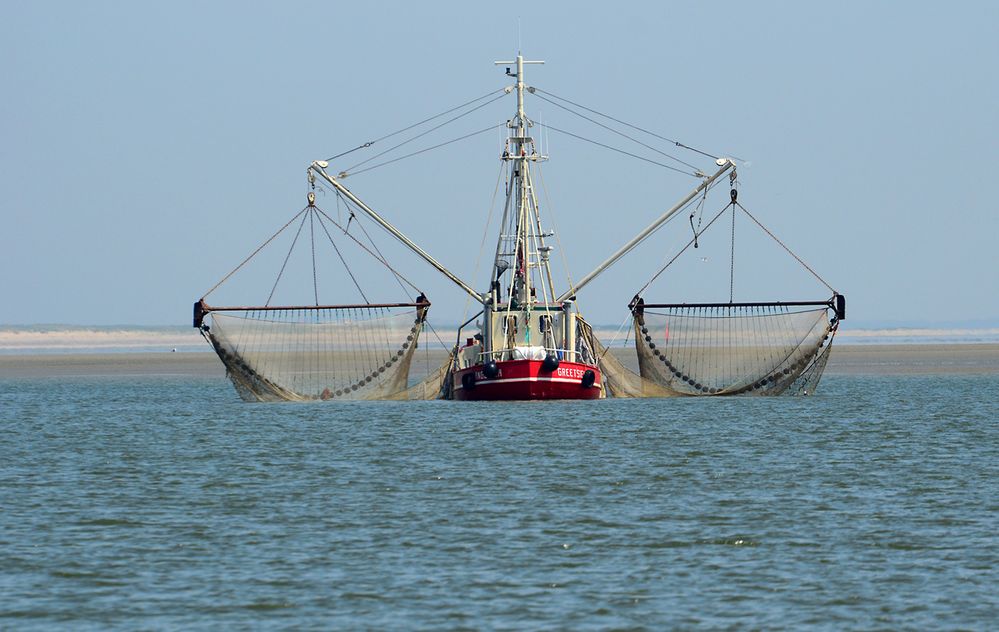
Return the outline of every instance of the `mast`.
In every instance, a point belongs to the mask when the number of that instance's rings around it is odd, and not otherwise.
[[[511,163],[512,174],[505,213],[514,213],[514,234],[507,236],[513,239],[510,286],[510,298],[523,305],[531,302],[532,282],[531,270],[533,257],[535,266],[547,266],[531,243],[532,229],[536,223],[540,228],[540,219],[537,215],[529,173],[529,162],[542,159],[533,148],[533,141],[529,136],[529,127],[533,125],[525,113],[524,99],[526,87],[524,79],[524,66],[528,64],[544,64],[542,60],[526,60],[519,52],[514,61],[495,61],[494,65],[515,64],[516,73],[511,73],[508,66],[507,74],[516,78],[517,110],[515,116],[507,123],[512,132],[509,141],[509,148],[504,154],[503,159]],[[500,265],[504,236],[501,231],[497,247],[497,258],[494,264],[494,278],[501,276],[504,270]],[[543,239],[539,233],[534,239]]]
[[[519,52],[514,61],[498,61],[494,64],[516,64],[517,73],[511,73],[507,67],[507,74],[516,78],[517,114],[507,123],[513,134],[509,137],[510,150],[504,153],[503,159],[512,162],[513,177],[507,190],[507,201],[504,216],[511,212],[516,213],[514,260],[512,267],[511,298],[516,297],[522,304],[527,302],[531,295],[531,277],[530,273],[532,254],[530,246],[532,206],[536,209],[528,169],[529,161],[541,159],[532,148],[528,154],[528,145],[533,143],[527,132],[532,124],[524,111],[524,64],[543,64],[544,61],[525,60]],[[501,232],[490,290],[483,295],[445,267],[390,223],[368,206],[325,170],[328,165],[325,161],[314,161],[308,168],[331,185],[398,240],[480,303],[489,303],[493,293],[493,280],[498,280],[505,268],[499,266],[503,236]],[[543,245],[543,237],[540,233],[540,217],[535,217],[539,232],[538,237]],[[541,263],[539,253],[533,253],[537,264]],[[546,258],[543,263],[549,265]]]

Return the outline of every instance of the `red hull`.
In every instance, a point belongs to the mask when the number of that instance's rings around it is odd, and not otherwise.
[[[499,374],[490,380],[484,373],[482,364],[455,372],[455,382],[454,399],[469,401],[514,400],[582,399],[598,399],[601,393],[601,374],[597,367],[579,363],[562,361],[554,372],[544,370],[542,360],[512,360],[497,362]],[[585,371],[592,371],[595,378],[591,386],[583,386]],[[467,388],[471,378],[464,378],[466,374],[474,375],[474,384]]]

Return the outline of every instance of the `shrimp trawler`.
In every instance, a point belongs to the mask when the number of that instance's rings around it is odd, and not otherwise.
[[[248,401],[371,399],[537,400],[689,395],[774,394],[813,390],[825,366],[831,339],[845,313],[845,299],[834,291],[831,299],[814,301],[720,302],[716,303],[651,303],[637,293],[631,304],[639,373],[634,373],[609,354],[577,309],[576,294],[677,214],[705,201],[708,191],[729,173],[731,197],[720,213],[736,213],[735,164],[730,158],[712,156],[716,170],[709,174],[694,168],[695,188],[578,282],[557,289],[550,261],[552,232],[544,231],[534,174],[546,157],[531,132],[538,124],[525,113],[525,95],[543,93],[542,99],[590,120],[577,109],[597,112],[525,84],[525,66],[545,62],[525,60],[519,53],[513,61],[497,61],[515,81],[483,104],[495,92],[443,113],[465,110],[446,122],[454,121],[505,95],[516,95],[516,113],[502,124],[507,130],[500,160],[506,173],[505,200],[489,276],[480,290],[448,269],[342,183],[349,173],[330,168],[331,159],[313,161],[308,168],[309,183],[330,190],[351,214],[345,225],[318,207],[312,191],[306,207],[194,304],[194,323],[216,351],[238,393]],[[367,233],[349,232],[357,213],[373,222],[470,296],[482,309],[460,326],[446,363],[417,384],[409,383],[410,366],[431,305],[425,293],[393,267]],[[273,291],[263,305],[220,307],[209,304],[206,298],[286,229],[297,225],[292,250],[307,233],[312,242],[313,304],[272,305]],[[396,302],[370,302],[353,273],[349,276],[364,300],[350,303],[320,302],[316,266],[316,237],[327,237],[341,263],[348,265],[337,239],[351,242],[392,274],[402,288],[419,296]],[[699,232],[691,221],[694,245],[714,220]],[[279,281],[291,254],[290,249],[278,275]],[[372,146],[373,141],[333,158]],[[423,136],[423,132],[391,149]],[[640,130],[611,117],[606,119]],[[577,106],[575,110],[552,99]]]

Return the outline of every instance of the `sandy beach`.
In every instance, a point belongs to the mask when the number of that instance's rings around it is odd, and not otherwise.
[[[917,374],[999,374],[999,344],[988,343],[984,344],[918,344],[896,345],[840,345],[834,347],[827,368],[827,374],[875,374],[894,375]]]
[[[125,352],[121,353],[89,353],[0,355],[0,379],[79,376],[126,376],[131,375],[224,376],[224,368],[212,352]],[[915,374],[999,374],[999,344],[915,344],[911,345],[840,345],[834,348],[827,370],[827,375],[846,374],[898,375]],[[443,351],[421,352],[414,358],[413,377],[441,364],[444,358]],[[613,353],[629,367],[637,367],[633,349],[613,349]]]

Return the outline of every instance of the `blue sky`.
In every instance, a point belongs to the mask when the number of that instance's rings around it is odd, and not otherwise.
[[[34,323],[171,325],[189,322],[191,303],[304,205],[307,165],[503,86],[510,81],[491,62],[514,56],[518,43],[518,14],[493,3],[7,3],[0,29],[4,69],[0,117],[0,289],[0,324]],[[520,15],[523,52],[548,63],[529,69],[528,83],[697,147],[740,157],[740,200],[847,298],[855,324],[999,323],[999,217],[993,195],[999,166],[999,10],[994,3],[617,3],[611,12],[581,3],[545,2]],[[487,134],[349,179],[348,185],[469,282],[485,286],[484,272],[474,270],[499,166],[500,135]],[[574,278],[580,277],[697,183],[689,178],[552,134],[544,174],[552,213]],[[598,324],[622,321],[629,298],[691,232],[683,216],[581,294],[580,307]],[[735,295],[746,300],[824,298],[828,292],[740,223]],[[705,237],[704,253],[653,287],[650,295],[667,301],[728,297],[728,227]],[[429,293],[438,322],[457,323],[466,308],[465,295],[380,236],[378,245]],[[516,104],[510,96],[456,123],[432,138],[446,140],[508,118]],[[266,299],[276,269],[263,267],[235,283],[229,301]],[[528,99],[529,115],[560,128],[595,134],[585,123],[543,101]],[[322,271],[323,297],[334,303],[356,298],[333,271]],[[397,285],[371,276],[374,296],[402,299]],[[289,292],[311,293],[311,272],[300,287],[290,280]],[[335,212],[333,198],[320,195],[319,205]],[[724,205],[724,190],[707,207]]]

